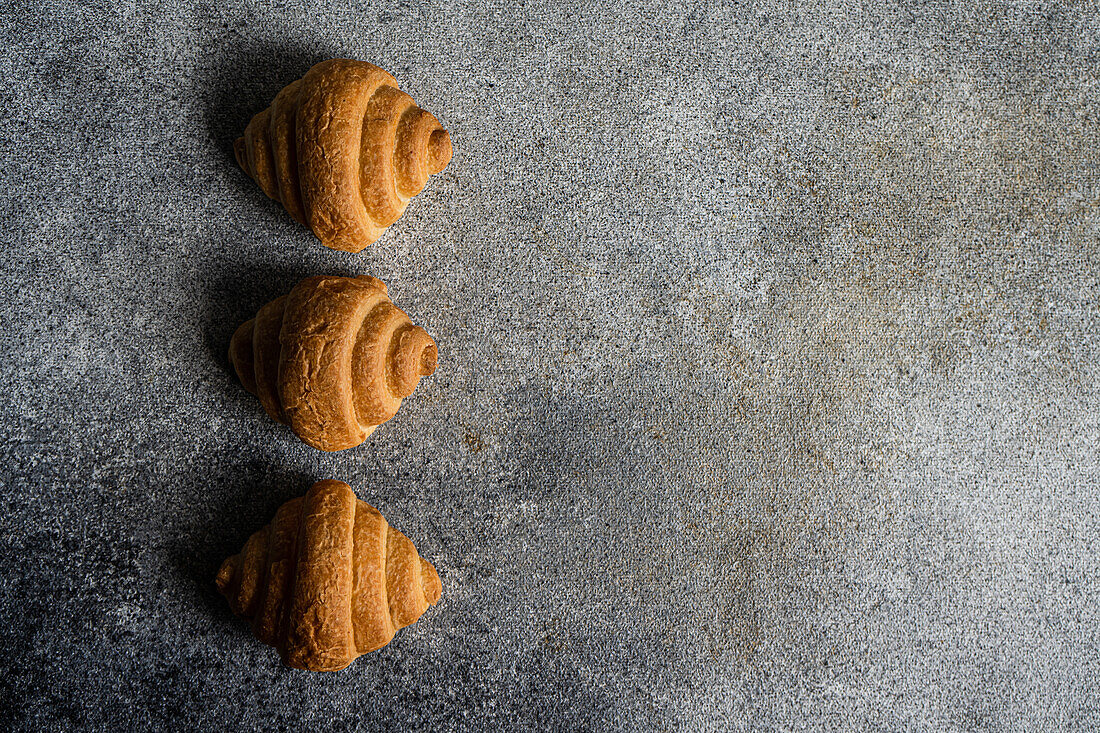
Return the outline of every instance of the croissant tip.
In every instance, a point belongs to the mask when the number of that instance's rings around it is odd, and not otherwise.
[[[236,138],[234,145],[234,155],[240,167],[248,173],[248,168],[246,160],[245,140],[243,136]]]
[[[439,129],[432,133],[429,140],[428,151],[428,160],[430,172],[434,174],[444,170],[452,158],[453,150],[448,131],[444,129]]]
[[[249,393],[256,394],[254,379],[250,376],[254,367],[252,363],[253,339],[253,333],[255,317],[241,324],[236,330],[231,338],[228,353],[229,362],[242,384]]]
[[[421,570],[425,599],[429,605],[435,605],[441,597],[442,587],[441,579],[437,571],[431,563],[421,557]]]
[[[420,372],[422,376],[427,376],[433,374],[437,367],[438,359],[438,350],[435,344],[432,343],[424,349],[421,358],[421,368]]]
[[[235,573],[235,560],[236,556],[232,556],[224,561],[221,566],[215,579],[215,583],[219,591],[224,594],[229,586]]]

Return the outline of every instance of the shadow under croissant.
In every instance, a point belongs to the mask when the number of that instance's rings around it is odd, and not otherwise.
[[[330,49],[307,45],[306,41],[266,40],[246,40],[236,35],[226,35],[222,47],[212,49],[209,56],[217,62],[198,74],[196,93],[210,137],[219,150],[222,163],[244,197],[277,208],[240,168],[234,156],[234,142],[242,133],[253,116],[267,107],[275,95],[287,84],[300,77],[315,64],[339,54]],[[231,378],[234,385],[240,387],[228,360],[229,341],[235,329],[244,321],[254,316],[257,309],[274,298],[285,294],[306,276],[320,274],[307,264],[272,268],[255,262],[240,263],[218,257],[200,277],[204,290],[199,296],[203,305],[203,340],[209,354]],[[254,399],[242,389],[234,389],[235,398],[254,406]],[[361,272],[346,272],[337,267],[326,267],[323,274],[355,275]],[[297,225],[280,210],[278,215],[297,229]]]
[[[238,168],[234,154],[234,142],[242,133],[253,116],[266,108],[277,93],[288,84],[301,77],[316,63],[341,55],[332,49],[312,46],[303,41],[287,41],[283,39],[247,40],[237,36],[228,36],[224,46],[210,55],[217,63],[200,74],[198,96],[203,106],[204,119],[211,138],[223,154],[226,163]],[[242,175],[242,188],[255,189],[255,184]]]
[[[235,451],[226,451],[224,456],[218,456],[186,473],[174,475],[173,481],[190,489],[186,492],[202,503],[204,511],[194,513],[202,522],[187,526],[170,546],[170,562],[186,584],[191,584],[204,605],[219,623],[234,625],[238,622],[214,583],[217,572],[226,558],[235,554],[254,532],[268,522],[279,507],[288,500],[302,494],[317,478],[313,473],[276,466],[265,460],[258,459],[242,463],[234,462]],[[207,491],[208,486],[218,486],[218,491]],[[242,626],[242,631],[247,632],[247,626]]]

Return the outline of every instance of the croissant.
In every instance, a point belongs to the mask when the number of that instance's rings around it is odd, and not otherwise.
[[[291,427],[303,442],[325,451],[343,450],[361,444],[377,427],[395,415],[403,399],[414,391],[421,377],[434,373],[437,362],[437,345],[423,328],[414,325],[406,314],[394,306],[382,281],[370,276],[354,277],[318,276],[303,280],[287,295],[271,301],[237,329],[230,342],[229,358],[245,389],[256,395],[272,418]]]
[[[341,670],[359,656],[381,648],[390,642],[398,630],[413,623],[441,597],[441,581],[433,565],[419,556],[410,539],[390,526],[378,510],[357,498],[348,483],[328,479],[315,484],[304,496],[284,503],[269,525],[252,535],[240,553],[224,560],[215,581],[234,613],[251,621],[255,635],[263,642],[277,648],[288,666],[315,671]]]
[[[268,108],[255,115],[234,146],[237,161],[270,198],[280,201],[294,219],[310,227],[323,244],[333,249],[358,252],[379,238],[404,212],[409,200],[423,189],[429,175],[443,171],[453,156],[449,134],[432,114],[418,107],[412,98],[400,90],[392,75],[369,63],[336,58],[313,66],[304,77],[283,88]]]

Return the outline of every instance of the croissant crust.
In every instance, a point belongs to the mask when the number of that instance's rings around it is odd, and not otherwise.
[[[398,630],[415,622],[441,595],[441,581],[433,565],[419,556],[411,540],[390,526],[375,508],[357,499],[350,486],[338,480],[317,482],[304,496],[284,503],[270,524],[251,536],[240,553],[224,561],[215,580],[234,613],[250,621],[258,639],[277,648],[288,666],[315,671],[332,671],[344,668],[359,656],[387,645]]]
[[[435,372],[438,351],[433,339],[390,301],[384,282],[369,276],[354,277],[318,276],[305,279],[287,295],[271,301],[237,329],[230,343],[229,357],[244,387],[258,397],[271,418],[290,426],[303,442],[327,452],[358,446],[381,424],[395,415],[403,399],[414,391],[421,377]]]
[[[357,252],[377,240],[404,212],[409,201],[425,187],[429,175],[441,172],[452,158],[451,138],[434,116],[417,106],[412,97],[401,91],[392,75],[369,63],[336,58],[313,66],[304,77],[282,89],[268,108],[255,115],[234,147],[238,163],[269,197],[281,202],[293,219],[310,227],[323,244],[334,249]]]

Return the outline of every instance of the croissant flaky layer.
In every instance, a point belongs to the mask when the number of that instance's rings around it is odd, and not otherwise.
[[[223,562],[215,582],[235,613],[249,620],[258,639],[277,648],[287,666],[316,671],[332,671],[344,668],[359,656],[387,645],[398,630],[415,622],[441,595],[441,581],[433,565],[419,556],[410,539],[390,526],[376,509],[357,498],[349,485],[334,479],[317,482],[304,496],[284,503],[270,524],[252,535],[240,553]]]
[[[280,297],[261,308],[255,317],[241,325],[231,339],[229,357],[244,387],[257,396],[271,417],[290,426],[303,442],[325,451],[343,450],[361,444],[376,427],[396,415],[403,398],[413,393],[421,378],[436,371],[437,345],[424,329],[414,325],[406,314],[391,303],[384,282],[369,276],[354,277],[318,276],[305,279],[286,296]]]
[[[441,172],[452,158],[451,138],[433,115],[418,107],[412,98],[400,90],[393,76],[370,63],[336,58],[313,66],[304,77],[283,88],[269,107],[255,116],[235,144],[236,160],[269,197],[281,202],[294,219],[309,226],[325,246],[356,253],[379,238],[403,213],[410,199],[424,188],[429,175]]]

